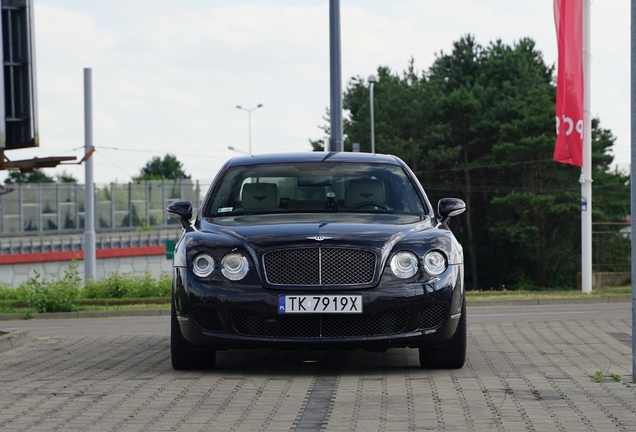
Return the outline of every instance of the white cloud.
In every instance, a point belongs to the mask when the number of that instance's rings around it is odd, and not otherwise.
[[[97,145],[130,150],[100,150],[95,159],[96,181],[105,182],[135,174],[153,155],[176,154],[194,178],[210,180],[225,159],[234,155],[227,147],[247,150],[247,114],[234,108],[239,104],[248,107],[265,104],[251,116],[254,152],[309,150],[308,138],[320,138],[323,134],[317,127],[329,102],[329,12],[327,2],[292,3],[279,0],[255,0],[239,4],[184,0],[177,3],[160,0],[89,2],[73,0],[37,0],[35,7],[41,137],[42,148],[16,152],[24,157],[50,155],[83,145],[83,67],[93,68],[94,137]],[[453,41],[470,32],[483,45],[500,37],[507,44],[526,36],[533,38],[549,63],[557,59],[551,0],[456,0],[443,2],[426,0],[369,1],[341,4],[343,87],[352,75],[367,76],[383,65],[402,72],[413,55],[417,69],[428,69],[437,51],[451,51]],[[629,138],[629,32],[629,5],[622,0],[608,0],[593,3],[593,111],[601,116],[602,124],[620,137],[617,148],[624,149]],[[74,176],[83,178],[83,167],[75,167]],[[624,150],[616,154],[625,160]]]

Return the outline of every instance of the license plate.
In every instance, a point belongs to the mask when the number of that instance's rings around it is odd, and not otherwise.
[[[293,313],[362,313],[362,295],[279,295],[279,307],[278,314]]]

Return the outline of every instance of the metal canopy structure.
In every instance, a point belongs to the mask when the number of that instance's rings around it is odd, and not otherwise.
[[[26,160],[10,161],[4,154],[1,160],[0,158],[0,170],[18,169],[23,172],[31,172],[38,168],[53,168],[64,162],[76,161],[76,157],[72,156],[60,157],[51,157],[27,159]]]
[[[34,49],[33,10],[30,0],[1,0],[2,65],[0,80],[3,84],[1,88],[4,104],[0,105],[1,115],[4,119],[0,124],[0,150],[36,147],[39,145],[38,133],[36,85],[36,73]]]
[[[32,0],[0,0],[1,19],[0,24],[0,33],[2,37],[2,66],[0,70],[0,170],[17,169],[23,172],[30,172],[38,168],[48,168],[55,167],[63,162],[74,161],[76,157],[57,157],[35,158],[27,160],[10,161],[3,153],[7,150],[39,147],[36,81],[35,48]]]

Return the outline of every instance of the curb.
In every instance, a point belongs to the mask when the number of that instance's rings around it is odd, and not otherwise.
[[[31,333],[28,331],[18,331],[16,332],[11,332],[6,334],[0,335],[0,353],[4,352],[17,347],[25,343],[31,339]]]
[[[631,297],[623,296],[616,296],[614,297],[608,296],[602,297],[580,298],[545,299],[512,300],[474,301],[467,301],[467,307],[496,306],[525,306],[548,305],[588,304],[609,303],[627,303],[632,302]]]
[[[69,312],[47,313],[34,313],[30,319],[62,319],[85,318],[127,317],[136,316],[140,317],[153,316],[169,316],[171,312],[169,309],[165,310],[150,310],[128,311],[106,311],[84,312]],[[21,320],[27,319],[24,314],[0,314],[0,321]]]

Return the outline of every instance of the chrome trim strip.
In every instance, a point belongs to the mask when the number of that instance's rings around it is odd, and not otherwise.
[[[318,262],[319,282],[319,286],[322,286],[322,248],[320,247],[318,247]]]

